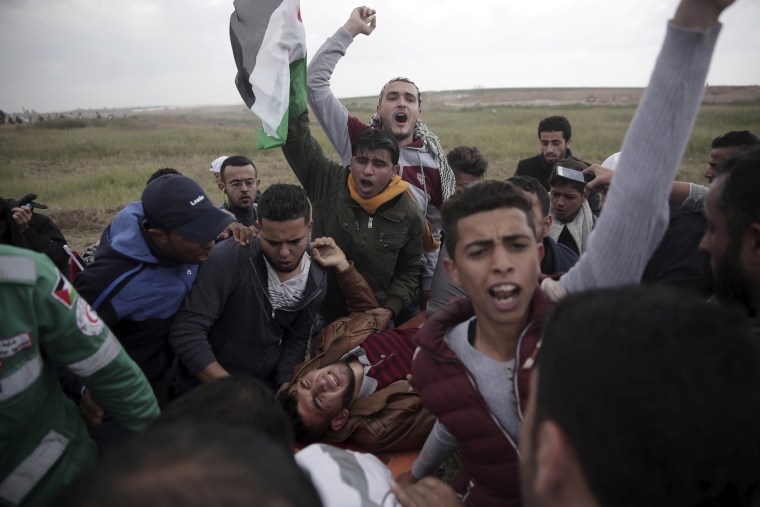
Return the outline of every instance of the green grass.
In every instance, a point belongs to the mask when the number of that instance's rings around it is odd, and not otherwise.
[[[244,107],[229,107],[162,111],[129,116],[116,115],[113,120],[65,120],[18,126],[0,125],[0,196],[17,197],[33,191],[50,207],[49,214],[59,222],[70,241],[81,250],[83,244],[95,240],[116,209],[127,202],[138,199],[148,177],[159,167],[172,167],[197,180],[216,201],[222,201],[208,170],[211,161],[221,154],[246,154],[256,162],[263,187],[276,182],[296,182],[279,149],[255,153],[255,126],[259,125],[258,119]],[[497,106],[445,107],[439,99],[423,111],[423,119],[439,137],[445,150],[461,144],[478,146],[489,159],[489,178],[505,178],[512,175],[518,160],[539,153],[535,127],[541,118],[555,114],[567,115],[573,126],[573,153],[582,159],[598,163],[619,148],[636,107],[630,106],[579,105],[556,107]],[[747,129],[760,133],[760,101],[729,104],[707,104],[702,107],[685,155],[679,178],[701,182],[711,139],[728,130]],[[347,100],[348,108],[361,119],[368,120],[374,110],[374,97]],[[329,156],[337,158],[321,130],[314,124],[315,135]]]

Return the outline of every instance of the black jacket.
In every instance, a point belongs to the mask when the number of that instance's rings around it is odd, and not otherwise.
[[[308,340],[312,333],[317,313],[325,296],[326,281],[325,272],[316,262],[312,261],[303,297],[293,306],[274,310],[269,298],[267,268],[257,237],[245,248],[229,240],[219,243],[201,267],[194,285],[184,302],[171,327],[169,342],[181,364],[171,376],[176,377],[175,386],[177,394],[198,383],[194,376],[216,360],[231,374],[254,376],[274,388],[289,380],[294,366],[304,360]]]

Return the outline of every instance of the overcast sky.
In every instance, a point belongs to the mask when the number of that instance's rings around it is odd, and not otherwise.
[[[502,87],[574,87],[645,86],[664,34],[666,20],[672,15],[679,0],[381,0],[369,5],[378,10],[378,27],[370,37],[359,36],[333,75],[333,91],[340,97],[372,95],[392,76],[412,77],[423,91]],[[0,0],[0,109],[9,112],[24,108],[45,112],[93,108],[169,105],[243,104],[234,85],[235,68],[227,33],[232,0]],[[707,81],[712,85],[760,85],[760,0],[740,0],[722,15],[724,27]],[[301,0],[309,54],[314,54],[325,39],[344,23],[357,0]]]

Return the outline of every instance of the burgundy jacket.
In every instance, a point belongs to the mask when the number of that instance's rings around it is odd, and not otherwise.
[[[417,335],[418,350],[413,365],[413,379],[425,405],[457,440],[463,469],[454,486],[462,494],[469,488],[466,504],[470,506],[521,506],[519,481],[517,443],[512,440],[491,414],[470,373],[444,341],[445,334],[449,329],[473,316],[474,311],[468,299],[462,298],[451,302],[428,319]],[[519,401],[518,414],[521,420],[528,400],[529,379],[540,344],[544,319],[550,304],[543,292],[537,286],[529,308],[529,320],[518,341],[515,360],[516,372],[512,386]]]

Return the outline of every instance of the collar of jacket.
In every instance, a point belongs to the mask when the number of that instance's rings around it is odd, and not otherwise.
[[[444,341],[444,336],[449,329],[475,315],[473,306],[467,297],[460,297],[450,302],[428,318],[415,339],[417,346],[427,350],[433,355],[443,360],[456,359],[456,356]],[[541,322],[545,319],[550,303],[541,289],[537,284],[528,309],[528,320],[524,330],[534,325],[537,321]],[[520,355],[518,350],[516,356]]]
[[[268,288],[268,276],[263,252],[260,247],[259,239],[255,236],[248,246],[248,254],[249,264],[259,289],[256,294],[264,298],[259,302],[267,308],[268,313],[274,315]],[[315,298],[319,296],[326,287],[326,274],[323,268],[312,259],[306,284],[303,297],[296,306],[287,308],[280,308],[279,311],[295,312],[300,311],[311,303]],[[310,255],[308,246],[304,255]]]
[[[361,207],[364,211],[370,215],[374,215],[380,207],[394,199],[408,190],[408,184],[402,180],[400,176],[396,175],[392,177],[387,186],[377,195],[369,199],[361,197],[355,187],[354,180],[350,173],[347,179],[347,186],[350,198]]]

